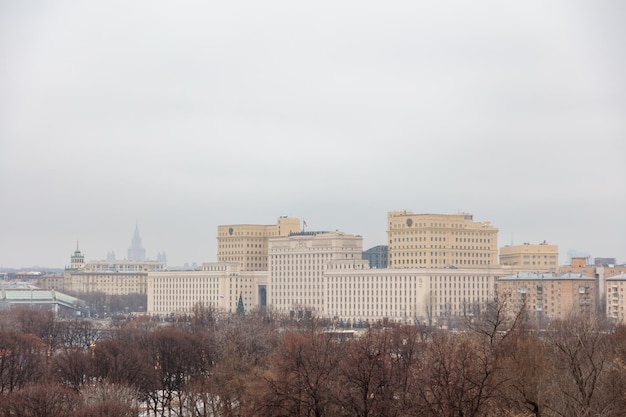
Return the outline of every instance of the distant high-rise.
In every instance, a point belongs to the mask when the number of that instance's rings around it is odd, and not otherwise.
[[[157,257],[157,262],[159,262],[163,264],[165,267],[167,264],[167,257],[165,252],[158,252]]]
[[[375,268],[379,269],[383,268],[387,268],[388,264],[388,247],[385,245],[380,245],[371,248],[364,251],[362,257],[365,260],[369,261],[370,268]]]
[[[134,235],[132,239],[131,246],[128,250],[128,260],[133,261],[137,261],[141,262],[145,261],[145,250],[142,245],[142,241],[138,229],[138,225],[136,225]]]

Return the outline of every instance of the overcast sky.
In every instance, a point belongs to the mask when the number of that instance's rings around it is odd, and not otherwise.
[[[473,213],[476,221],[490,221],[500,229],[498,245],[547,242],[558,245],[564,263],[568,252],[626,260],[626,1],[317,1],[309,3],[289,1],[6,1],[0,2],[0,267],[66,266],[78,240],[87,259],[105,259],[109,250],[124,259],[137,222],[148,258],[155,259],[158,251],[166,251],[169,265],[216,260],[216,233],[218,224],[252,223],[273,224],[282,215],[305,218],[310,230],[339,230],[364,236],[364,248],[386,243],[386,212],[405,209],[418,213]]]

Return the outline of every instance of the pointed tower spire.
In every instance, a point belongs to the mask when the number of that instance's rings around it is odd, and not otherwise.
[[[237,311],[236,309],[237,314],[241,315],[242,317],[245,316],[245,310],[242,297],[242,293],[240,293],[240,294],[237,306]]]
[[[128,250],[128,260],[133,261],[139,261],[141,262],[145,260],[145,250],[142,245],[142,241],[140,236],[138,226],[137,222],[133,237],[131,241],[131,246]]]

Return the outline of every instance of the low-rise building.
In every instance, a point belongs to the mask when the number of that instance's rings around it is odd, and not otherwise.
[[[242,269],[240,264],[236,262],[203,263],[196,271],[156,271],[148,273],[147,286],[147,314],[164,316],[172,314],[177,315],[190,314],[196,305],[200,304],[220,311],[232,313],[236,311],[239,298],[241,297],[246,310],[266,307],[268,279],[267,271],[247,271]]]
[[[556,272],[558,268],[558,261],[559,257],[558,246],[549,244],[545,242],[538,244],[525,243],[522,245],[513,245],[501,247],[499,257],[501,266],[508,267],[513,273],[522,271],[535,272]]]
[[[367,261],[338,260],[331,262],[324,272],[324,277],[326,292],[326,317],[353,322],[373,322],[383,320],[406,323],[420,322],[432,325],[449,326],[455,319],[472,317],[495,299],[494,286],[495,279],[502,273],[501,269],[451,268],[375,269],[369,267]]]
[[[148,271],[161,271],[165,268],[162,262],[146,260],[140,261],[123,260],[119,261],[110,261],[106,260],[85,262],[83,254],[77,246],[76,250],[72,253],[70,266],[66,267],[61,285],[58,279],[43,281],[43,285],[49,288],[54,288],[77,293],[102,292],[108,295],[119,295],[135,293],[145,294],[146,290]]]

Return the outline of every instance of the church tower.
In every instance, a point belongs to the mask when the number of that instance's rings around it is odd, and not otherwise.
[[[131,242],[131,246],[128,250],[128,260],[141,262],[145,261],[145,249],[143,248],[141,238],[139,234],[138,225],[136,225],[134,235]]]
[[[70,268],[75,270],[82,269],[84,268],[85,264],[84,260],[84,256],[80,250],[79,249],[78,241],[77,244],[76,249],[74,252],[71,256],[71,263]]]

